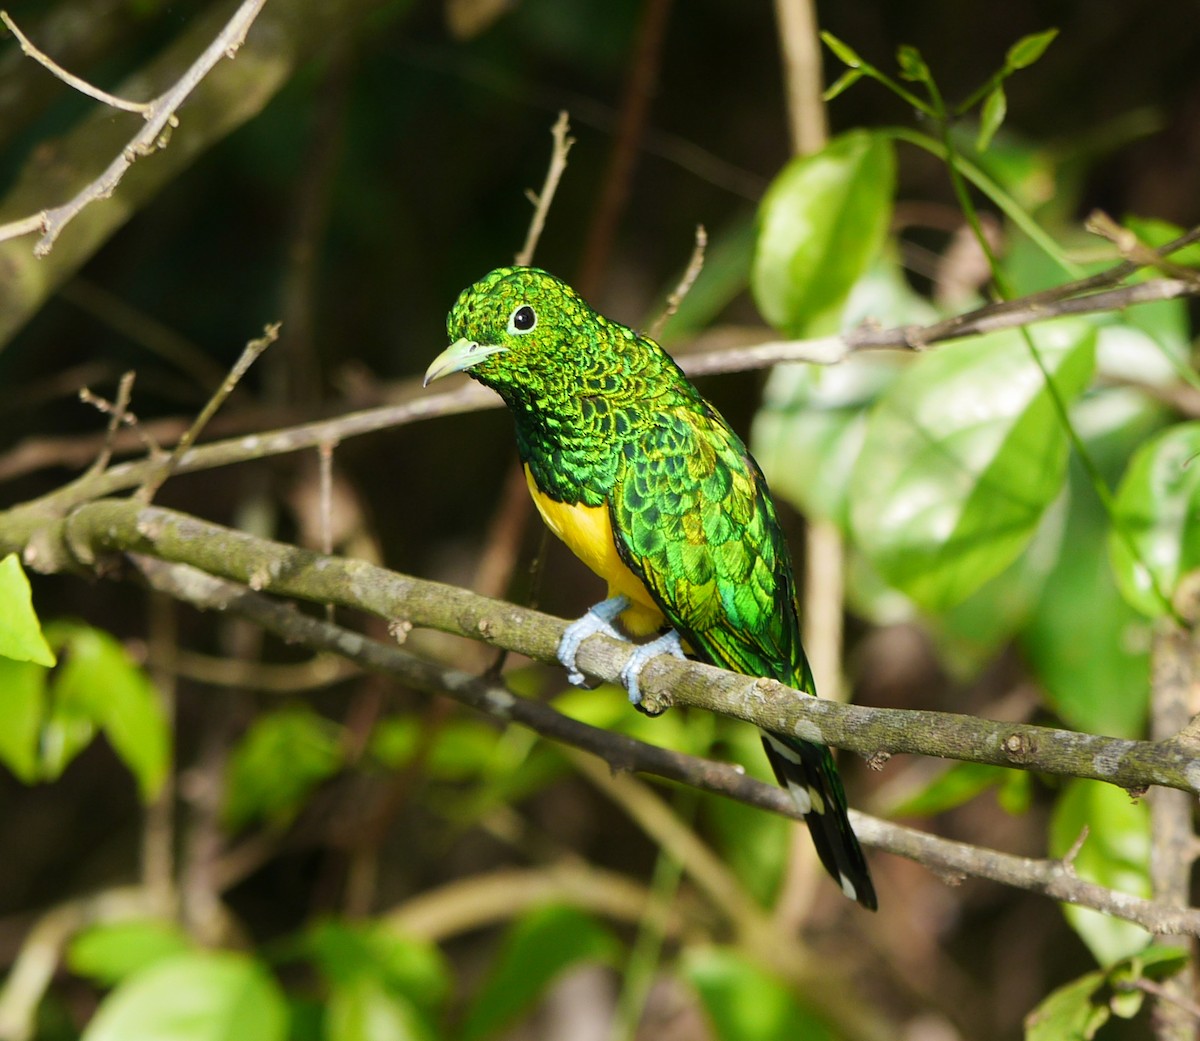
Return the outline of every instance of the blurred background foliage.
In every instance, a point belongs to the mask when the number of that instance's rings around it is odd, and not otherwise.
[[[1171,954],[1139,955],[1145,934],[975,880],[949,887],[915,864],[874,856],[883,910],[868,918],[818,881],[786,822],[730,802],[660,789],[728,869],[729,896],[705,889],[633,821],[625,798],[563,751],[325,661],[312,662],[242,626],[175,607],[128,585],[57,576],[32,580],[58,670],[0,660],[6,730],[0,741],[0,965],[14,965],[40,913],[68,899],[177,873],[183,925],[126,905],[87,907],[65,928],[66,954],[32,1020],[13,1011],[14,971],[0,1004],[0,1037],[105,1039],[541,1037],[1002,1039],[1023,1036],[1025,1015],[1058,988],[1040,1037],[1103,1037],[1150,1037],[1149,1014],[1113,981],[1177,969]],[[771,4],[648,0],[343,0],[272,26],[296,34],[295,59],[259,114],[208,142],[42,299],[27,294],[11,252],[0,253],[0,447],[0,506],[27,501],[75,476],[96,455],[104,419],[76,397],[83,384],[110,399],[124,370],[137,370],[132,410],[170,440],[265,321],[283,319],[283,332],[207,433],[260,430],[401,398],[444,343],[444,315],[462,287],[518,250],[546,164],[555,113],[568,109],[576,142],[536,258],[618,320],[645,327],[684,268],[698,222],[710,231],[707,268],[663,336],[680,353],[712,331],[812,334],[861,320],[923,321],[972,306],[987,274],[968,242],[944,162],[880,129],[934,130],[890,92],[862,81],[829,104],[829,119],[840,150],[867,180],[854,224],[833,229],[812,277],[848,266],[855,293],[832,317],[772,290],[758,230],[794,188],[777,27]],[[872,352],[826,372],[803,367],[704,379],[702,389],[752,442],[781,499],[798,559],[808,517],[832,520],[849,539],[847,676],[856,701],[1049,722],[1122,737],[1145,734],[1154,598],[1044,400],[997,429],[991,462],[1018,472],[1033,448],[1057,438],[1009,544],[954,563],[926,531],[872,525],[913,470],[887,473],[884,453],[912,436],[911,414],[946,416],[945,399],[986,407],[1022,343],[1015,337],[906,359]],[[855,2],[819,5],[820,26],[889,74],[901,43],[919,48],[949,100],[969,96],[1027,33],[1060,30],[1047,55],[1006,82],[1007,120],[978,162],[1066,252],[1066,269],[979,197],[1009,280],[1024,293],[1111,262],[1111,250],[1079,225],[1098,206],[1157,243],[1200,220],[1200,78],[1188,4],[959,4]],[[505,523],[523,516],[505,492],[514,457],[508,417],[496,411],[432,420],[346,442],[334,452],[333,531],[340,551],[574,616],[597,597],[597,584],[532,522],[505,542]],[[1051,369],[1097,469],[1118,492],[1117,514],[1144,523],[1147,503],[1170,501],[1179,513],[1137,536],[1171,587],[1198,564],[1193,483],[1175,478],[1198,441],[1177,393],[1193,356],[1188,307],[1175,302],[1071,327],[1053,342]],[[843,758],[852,803],[970,842],[1027,855],[1064,854],[1086,824],[1094,836],[1078,866],[1115,888],[1145,889],[1148,813],[1117,789],[987,768],[895,760],[878,774]],[[66,67],[111,90],[227,4],[156,0],[11,0],[9,14]],[[158,502],[275,538],[320,545],[317,459],[309,452],[170,480]],[[16,219],[29,170],[55,170],[55,140],[94,118],[119,141],[137,127],[58,84],[0,37],[0,220]],[[516,664],[511,686],[596,724],[763,772],[755,735],[728,720],[676,713],[651,721],[629,711],[620,691],[565,692],[561,673]],[[651,75],[648,123],[632,145],[627,191],[612,196],[627,85],[635,68]],[[799,937],[795,964],[756,949],[735,907],[741,895]],[[974,539],[997,514],[974,473],[954,523]],[[459,642],[413,633],[423,651],[482,670],[490,658]],[[826,83],[844,67],[825,49]],[[956,126],[969,152],[977,123]],[[93,176],[112,154],[95,147]]]

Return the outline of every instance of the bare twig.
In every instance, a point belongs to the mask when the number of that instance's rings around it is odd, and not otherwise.
[[[529,225],[525,242],[514,258],[514,264],[527,267],[531,264],[544,227],[547,215],[562,176],[566,168],[568,154],[576,139],[569,136],[570,125],[567,111],[561,110],[551,130],[553,145],[550,161],[541,191],[536,194],[530,192],[529,197],[534,206],[534,212]]]
[[[214,414],[219,410],[221,406],[259,356],[278,339],[280,323],[273,323],[265,327],[263,336],[248,343],[225,379],[164,461],[155,464],[151,473],[139,488],[138,495],[141,502],[149,503],[163,483],[176,471],[180,462]]]
[[[51,58],[35,46],[17,26],[5,11],[0,10],[0,20],[19,41],[23,53],[32,58],[63,82],[84,95],[116,109],[141,114],[147,118],[152,114],[153,108],[152,103],[129,101],[100,89],[65,70]]]
[[[100,176],[91,182],[66,203],[0,227],[0,241],[41,230],[43,234],[33,249],[36,256],[43,257],[49,253],[64,227],[90,203],[110,196],[134,161],[165,145],[170,129],[178,125],[177,110],[200,82],[223,57],[232,58],[243,43],[246,34],[266,0],[244,0],[222,30],[175,84],[150,102],[142,113],[146,123],[114,159]],[[109,95],[99,99],[110,105],[119,100]],[[77,83],[71,85],[81,89]]]
[[[157,589],[202,608],[236,613],[296,644],[328,650],[357,662],[361,667],[395,676],[413,689],[441,693],[504,722],[528,727],[549,738],[592,752],[618,770],[635,770],[671,779],[791,817],[798,815],[788,794],[780,789],[749,778],[740,768],[663,749],[570,719],[542,702],[515,696],[500,684],[421,659],[397,648],[292,610],[289,606],[193,568],[139,555],[131,558],[149,583]],[[852,811],[852,822],[863,843],[914,859],[946,875],[970,875],[989,879],[1124,918],[1157,933],[1200,935],[1200,910],[1179,908],[1121,893],[1076,877],[1062,862],[1019,857],[936,837]],[[532,614],[494,601],[475,627],[494,636],[504,613]],[[671,660],[682,670],[696,668],[719,674],[719,669]],[[589,652],[604,638],[592,638],[580,656],[596,661]],[[628,654],[627,647],[614,656],[617,671]],[[361,572],[346,582],[362,584]],[[830,705],[832,709],[846,711],[849,706]],[[334,570],[338,562],[328,561],[327,570]],[[461,612],[461,602],[450,609]]]
[[[127,422],[137,430],[136,418],[129,415],[128,411],[135,374],[131,369],[120,378],[116,400],[111,404],[95,396],[85,387],[80,390],[80,399],[86,403],[90,404],[109,415],[109,421],[103,446],[84,477],[93,477],[106,469],[111,459],[113,447],[113,440],[119,427]]]
[[[1125,260],[1141,267],[1153,267],[1172,278],[1190,282],[1200,287],[1200,271],[1173,262],[1153,248],[1142,242],[1133,231],[1120,225],[1103,211],[1094,210],[1084,222],[1085,229],[1101,236],[1112,242]]]
[[[676,286],[668,296],[662,312],[649,328],[648,335],[653,339],[658,339],[667,321],[674,315],[699,276],[703,267],[708,238],[706,228],[699,223],[696,227],[693,249],[684,272]]]

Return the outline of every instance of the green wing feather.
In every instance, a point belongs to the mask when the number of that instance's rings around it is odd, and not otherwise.
[[[671,624],[703,659],[743,674],[768,677],[815,695],[815,687],[801,643],[794,580],[787,549],[763,475],[741,440],[713,410],[699,402],[652,413],[640,439],[624,443],[609,504],[621,558],[647,587]],[[864,856],[848,820],[845,795],[828,747],[786,735],[763,733],[764,749],[780,784],[790,791],[806,819],[821,861],[850,897],[874,910],[877,901]]]

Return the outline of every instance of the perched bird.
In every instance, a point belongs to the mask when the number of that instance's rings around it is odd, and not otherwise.
[[[597,631],[617,636],[616,618],[633,637],[671,630],[638,649],[622,676],[634,705],[639,703],[638,673],[648,659],[664,651],[683,657],[682,641],[696,658],[747,675],[771,678],[814,695],[814,682],[801,644],[795,584],[789,555],[763,475],[745,445],[657,343],[593,311],[570,286],[539,268],[497,268],[461,293],[447,319],[451,345],[427,368],[425,383],[460,370],[499,393],[514,416],[518,446],[531,495],[547,526],[608,585],[609,597],[568,628],[558,651],[574,682],[583,682],[574,660],[581,641]],[[779,783],[788,789],[807,823],[821,861],[848,897],[873,910],[878,904],[863,853],[847,817],[845,793],[828,747],[811,740],[763,731],[763,745]]]

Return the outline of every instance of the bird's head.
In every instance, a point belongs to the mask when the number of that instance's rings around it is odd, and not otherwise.
[[[460,294],[447,319],[447,332],[453,343],[432,362],[425,374],[425,384],[454,372],[466,371],[481,382],[497,388],[518,385],[561,362],[562,345],[567,327],[578,329],[583,316],[592,312],[569,286],[546,272],[536,268],[512,267],[493,270]]]

